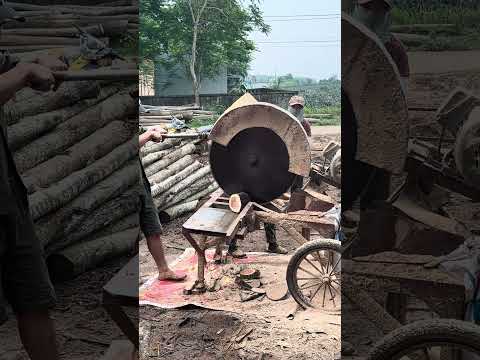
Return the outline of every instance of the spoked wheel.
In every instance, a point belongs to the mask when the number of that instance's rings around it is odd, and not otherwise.
[[[311,307],[317,308],[329,311],[339,311],[341,308],[341,270],[340,266],[341,256],[341,245],[339,241],[323,239],[308,242],[296,250],[289,262],[287,270],[287,282],[288,288],[295,301],[304,308]]]
[[[418,321],[402,327],[392,332],[375,345],[375,346],[366,360],[383,360],[387,359],[396,360],[418,360],[480,360],[480,327],[474,324],[458,320],[444,319],[446,320],[436,320]]]

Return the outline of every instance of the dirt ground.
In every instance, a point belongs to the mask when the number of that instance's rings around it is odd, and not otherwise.
[[[300,309],[292,298],[288,298],[275,304],[266,298],[260,301],[257,311],[237,312],[214,311],[193,307],[171,310],[162,309],[150,306],[140,306],[140,315],[141,359],[166,359],[177,360],[189,358],[200,359],[320,359],[331,360],[340,352],[341,327],[339,313],[329,313],[316,310],[305,311]],[[180,232],[181,226],[190,215],[188,215],[163,226],[167,259],[171,261],[180,255],[189,244]],[[325,129],[314,127],[312,141],[313,157],[319,156],[320,151],[332,140],[340,141],[340,127],[325,127]],[[140,244],[140,284],[155,274],[156,268],[143,240]],[[241,249],[248,252],[265,251],[266,243],[264,232],[260,230],[247,235],[246,239],[239,242]],[[297,246],[284,231],[277,230],[277,241],[292,253]],[[338,200],[340,199],[339,191],[332,188],[325,188],[326,193]]]

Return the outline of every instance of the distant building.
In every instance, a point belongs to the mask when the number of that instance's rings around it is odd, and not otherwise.
[[[193,95],[192,83],[191,79],[184,66],[178,65],[168,69],[158,63],[155,65],[154,80],[154,86],[155,96],[186,96]],[[228,76],[227,67],[225,66],[219,68],[216,75],[210,78],[205,78],[201,80],[199,91],[201,95],[228,94]]]

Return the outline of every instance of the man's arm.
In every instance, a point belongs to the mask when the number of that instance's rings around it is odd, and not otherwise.
[[[148,130],[139,136],[139,148],[141,148],[149,141],[159,142],[163,141],[162,134],[166,133],[165,129],[161,128],[155,127]]]

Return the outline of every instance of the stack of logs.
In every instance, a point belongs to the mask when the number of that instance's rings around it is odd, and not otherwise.
[[[122,254],[134,248],[138,223],[139,191],[138,137],[136,117],[136,99],[130,95],[136,91],[136,83],[128,86],[124,83],[97,83],[90,81],[63,83],[56,92],[38,93],[28,88],[18,92],[15,99],[6,104],[4,109],[8,124],[8,140],[16,165],[29,194],[30,209],[35,225],[37,235],[46,252],[48,265],[53,278],[69,278],[95,266],[105,259]],[[117,234],[129,229],[128,233]]]
[[[29,52],[57,48],[64,50],[79,48],[79,38],[76,26],[82,27],[86,31],[109,45],[110,37],[119,37],[129,33],[135,39],[138,35],[138,6],[132,6],[129,0],[120,2],[108,3],[104,6],[54,5],[46,6],[12,2],[6,3],[16,10],[18,14],[26,18],[26,22],[8,22],[3,25],[2,34],[0,38],[0,48],[15,53]]]
[[[160,220],[165,223],[196,209],[200,200],[218,189],[218,185],[213,179],[208,165],[203,165],[199,160],[198,149],[197,145],[200,140],[190,141],[181,141],[177,139],[168,139],[161,143],[148,143],[141,151],[142,163],[151,186],[154,202],[159,211]]]
[[[194,105],[174,106],[160,106],[140,105],[140,126],[151,126],[169,123],[172,117],[188,122],[194,119],[198,120],[212,118],[215,114],[210,111],[203,110],[199,107]]]

